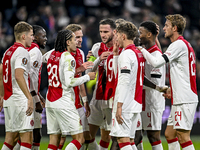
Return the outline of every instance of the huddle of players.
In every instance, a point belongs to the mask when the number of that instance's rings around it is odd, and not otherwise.
[[[175,57],[174,46],[170,46],[164,55],[158,47],[159,43],[157,39],[158,31],[156,24],[149,21],[142,22],[139,28],[141,45],[148,50],[135,47],[134,41],[138,34],[138,30],[136,26],[130,22],[119,19],[115,22],[111,19],[105,19],[100,22],[99,26],[99,30],[102,42],[94,44],[87,57],[93,55],[97,59],[92,63],[90,62],[84,63],[84,56],[77,43],[78,34],[82,29],[72,30],[80,25],[71,25],[58,33],[54,49],[45,54],[42,59],[38,58],[39,61],[33,61],[29,64],[30,56],[35,55],[24,55],[20,57],[17,66],[10,68],[15,69],[15,75],[18,66],[22,77],[26,75],[26,82],[27,80],[28,69],[32,63],[33,68],[41,67],[42,61],[47,64],[49,84],[46,100],[47,127],[50,138],[48,149],[61,149],[65,139],[60,138],[70,133],[73,139],[66,149],[108,149],[111,136],[113,143],[111,149],[138,149],[143,149],[140,136],[135,136],[136,130],[141,131],[141,129],[147,130],[147,134],[153,150],[163,149],[160,138],[161,123],[165,102],[164,98],[160,92],[165,84],[165,68],[164,64],[168,62],[172,64],[172,73],[182,74],[174,68],[181,62],[177,60],[182,57],[189,51],[189,59],[187,69],[192,71],[192,78],[189,83],[194,84],[193,80],[195,75],[195,56],[192,48],[181,36],[185,26],[185,19],[180,15],[169,15],[165,24],[164,30],[166,34],[164,37],[175,38],[173,42],[176,41],[185,46],[178,51],[184,54]],[[171,76],[172,83],[165,96],[174,100],[172,111],[168,123],[165,135],[169,144],[169,149],[180,149],[179,142],[184,150],[194,148],[190,139],[190,132],[192,125],[197,102],[197,96],[195,92],[195,85],[191,86],[192,88],[190,92],[194,95],[189,101],[186,100],[182,102],[175,92],[176,88],[173,83],[176,82]],[[21,149],[31,149],[33,122],[31,103],[28,103],[27,115],[32,117],[21,131],[18,126],[14,131],[9,127],[7,119],[9,116],[10,111],[6,110],[9,105],[7,100],[11,94],[6,84],[11,82],[6,82],[7,75],[11,75],[9,65],[9,60],[15,50],[32,46],[30,44],[31,39],[30,37],[27,45],[26,35],[20,37],[25,43],[23,46],[16,43],[13,47],[6,51],[2,62],[3,66],[4,96],[4,107],[6,127],[6,135],[5,142],[2,149],[12,149],[20,132]],[[94,78],[96,69],[98,73],[96,85],[89,108],[84,88],[76,87]],[[40,100],[38,89],[34,87],[39,80],[32,77],[30,81],[30,91],[36,103]],[[31,99],[28,90],[28,83],[21,85],[16,76],[12,75],[18,86],[28,99]],[[95,140],[95,136],[100,126],[101,132],[101,140],[99,146]],[[84,115],[84,110],[80,102],[79,94],[81,95],[86,111],[86,115]],[[156,84],[149,83],[144,79],[144,75]],[[89,73],[81,77],[81,72],[85,71]],[[190,109],[190,113],[184,111],[184,108]],[[177,32],[180,35],[175,39]],[[47,39],[42,42],[44,46]],[[183,124],[187,119],[188,124]],[[82,33],[78,36],[82,39]],[[182,52],[184,48],[187,52]],[[23,86],[27,86],[24,91]],[[185,80],[188,80],[187,74]],[[144,57],[149,60],[145,61]],[[178,20],[178,24],[174,20]],[[79,40],[79,44],[83,41]],[[39,43],[34,47],[38,47]],[[188,97],[192,97],[186,93]],[[33,29],[29,27],[30,31]],[[173,89],[172,95],[170,93]],[[74,104],[75,99],[76,108]],[[187,44],[181,43],[182,41]]]

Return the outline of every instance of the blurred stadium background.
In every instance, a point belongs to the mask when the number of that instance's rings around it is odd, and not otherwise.
[[[197,74],[197,85],[198,93],[200,93],[200,0],[27,0],[29,1],[21,0],[7,0],[5,4],[1,0],[0,9],[0,61],[6,49],[12,45],[14,41],[13,28],[16,23],[20,21],[26,21],[32,25],[39,25],[45,28],[47,32],[48,41],[45,49],[42,50],[42,54],[50,50],[54,47],[54,41],[58,31],[64,28],[71,23],[76,23],[82,25],[84,35],[83,39],[82,48],[86,56],[94,43],[101,41],[98,30],[98,24],[101,19],[106,18],[111,18],[115,19],[122,18],[126,20],[131,21],[137,26],[143,21],[147,20],[151,20],[157,23],[160,27],[159,39],[163,52],[165,51],[170,42],[169,40],[164,38],[164,33],[162,29],[165,21],[165,15],[179,13],[186,17],[187,21],[187,25],[183,36],[190,42],[194,49],[196,54]],[[196,149],[200,149],[200,145],[198,141],[200,142],[200,106],[199,104],[195,115],[194,124],[191,134],[194,141],[197,141],[195,145]],[[42,79],[40,91],[43,96],[45,97],[48,85],[46,67],[47,66],[43,65],[42,74]],[[43,126],[42,131],[44,138],[42,138],[42,145],[48,145],[48,136],[46,130],[46,122],[45,109],[42,114],[42,122]],[[170,110],[170,100],[166,100],[166,108],[163,115],[162,130],[161,134],[163,136]],[[0,148],[4,140],[5,132],[3,110],[0,114]],[[94,83],[87,84],[88,98],[91,99]],[[150,146],[145,136],[145,146]],[[166,139],[162,138],[165,143],[164,149],[167,149]],[[165,84],[169,84],[168,79]],[[168,76],[167,72],[166,76]]]

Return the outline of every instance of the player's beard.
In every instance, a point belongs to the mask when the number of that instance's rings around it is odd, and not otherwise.
[[[170,39],[173,35],[174,34],[166,35],[166,32],[165,34],[165,38],[169,38]]]
[[[46,45],[40,45],[39,47],[43,49],[44,49]]]
[[[103,43],[106,44],[110,42],[111,40],[112,42],[113,36],[110,36],[106,42]]]

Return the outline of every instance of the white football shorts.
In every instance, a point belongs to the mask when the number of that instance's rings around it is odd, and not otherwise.
[[[173,126],[174,129],[178,129],[191,130],[193,125],[194,117],[196,111],[197,105],[199,103],[186,103],[184,104],[172,105],[170,115],[168,119],[168,121],[167,125],[169,126]]]

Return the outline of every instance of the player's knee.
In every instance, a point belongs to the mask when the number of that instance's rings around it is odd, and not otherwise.
[[[190,140],[190,133],[189,132],[187,133],[188,132],[183,132],[177,131],[177,135],[179,143],[184,143]]]
[[[142,141],[143,135],[141,130],[137,130],[135,134],[135,138],[134,139],[135,145],[137,145]]]
[[[33,132],[33,142],[38,143],[40,143],[42,135],[41,136],[41,132],[40,129],[34,129]]]
[[[166,139],[170,139],[168,138],[170,137],[168,132],[165,130],[165,134],[164,134]]]
[[[101,140],[102,140],[106,142],[110,142],[110,138],[111,138],[109,134],[104,134],[102,135],[101,136]]]
[[[147,135],[150,142],[151,143],[155,142],[160,140],[160,136],[155,134],[149,134]]]
[[[160,140],[160,132],[158,131],[147,131],[147,135],[150,142],[151,143],[155,142]]]

